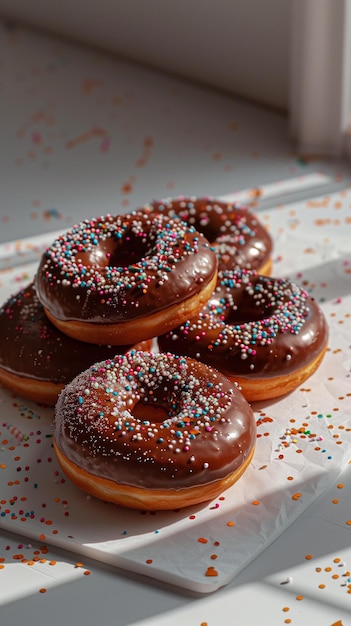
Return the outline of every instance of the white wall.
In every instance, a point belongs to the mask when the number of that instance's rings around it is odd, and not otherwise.
[[[290,20],[291,0],[21,0],[0,0],[0,14],[115,52],[121,55],[224,90],[260,103],[284,110],[288,110],[289,88]]]

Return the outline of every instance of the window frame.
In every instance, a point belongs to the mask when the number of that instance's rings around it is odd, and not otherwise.
[[[289,109],[291,134],[299,152],[305,156],[330,157],[351,157],[351,0],[292,0],[292,28]]]

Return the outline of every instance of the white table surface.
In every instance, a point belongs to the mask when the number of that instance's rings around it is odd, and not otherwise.
[[[19,28],[2,25],[0,32],[0,105],[2,132],[0,155],[0,243],[63,229],[84,218],[111,212],[126,212],[154,198],[172,195],[231,195],[241,190],[257,210],[286,204],[303,196],[311,199],[350,186],[349,166],[343,163],[306,161],[294,153],[289,138],[286,116],[117,60],[104,54]],[[0,530],[0,623],[18,626],[28,620],[39,625],[80,624],[87,626],[117,624],[213,626],[232,626],[234,620],[242,626],[290,624],[296,625],[347,626],[351,623],[351,540],[351,474],[350,467],[281,536],[227,586],[209,595],[198,595],[51,547],[49,543],[30,540],[24,536]]]

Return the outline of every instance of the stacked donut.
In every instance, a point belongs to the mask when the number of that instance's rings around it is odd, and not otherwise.
[[[256,433],[254,415],[249,401],[267,399],[289,392],[315,371],[326,349],[328,332],[325,319],[317,304],[303,290],[286,280],[270,278],[272,241],[265,228],[247,208],[209,198],[178,198],[152,203],[128,215],[104,216],[84,221],[56,239],[42,256],[33,284],[9,300],[0,311],[2,345],[15,345],[16,357],[0,353],[0,381],[17,392],[50,404],[55,396],[54,447],[63,470],[79,488],[102,499],[134,508],[168,509],[197,504],[212,499],[236,481],[248,467],[254,452]],[[36,396],[38,381],[50,387],[50,397]],[[30,372],[17,365],[20,360],[31,362]],[[49,355],[45,355],[43,344],[49,335]],[[77,354],[76,370],[70,368]],[[63,368],[61,361],[68,361],[69,367]],[[60,380],[54,380],[56,371],[60,372]],[[38,318],[40,330],[33,330]],[[32,344],[24,345],[29,335]],[[158,348],[151,350],[152,339]]]
[[[72,338],[58,330],[49,320],[37,295],[33,282],[32,282],[8,299],[0,309],[0,383],[15,393],[35,402],[49,406],[55,406],[58,395],[67,383],[84,369],[97,361],[113,357],[117,353],[123,353],[132,348],[148,349],[152,346],[150,340],[136,344],[115,346],[99,344],[92,345]]]
[[[217,256],[219,269],[216,286],[205,306],[198,316],[194,316],[158,337],[158,346],[163,351],[171,351],[199,360],[220,370],[234,383],[238,385],[247,401],[269,400],[290,392],[312,375],[319,365],[327,348],[328,330],[325,318],[318,304],[305,291],[289,280],[269,277],[272,266],[272,239],[256,217],[246,208],[206,198],[176,198],[152,203],[144,208],[152,213],[178,215],[187,223],[193,224],[204,233],[212,243]]]

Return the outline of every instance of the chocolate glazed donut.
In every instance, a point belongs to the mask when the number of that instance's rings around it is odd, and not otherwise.
[[[38,296],[49,318],[60,330],[77,339],[93,343],[127,344],[151,338],[175,325],[201,309],[213,291],[217,277],[217,259],[215,253],[205,237],[179,220],[136,212],[128,215],[99,217],[92,220],[86,220],[57,239],[43,255],[35,279]]]
[[[203,234],[213,246],[218,257],[220,271],[230,270],[239,268],[256,270],[261,274],[269,275],[272,267],[271,257],[273,244],[271,236],[255,214],[243,205],[221,201],[210,197],[185,197],[181,196],[177,198],[169,198],[149,203],[143,208],[152,212],[179,218]]]
[[[112,360],[97,364],[73,380],[60,395],[55,409],[54,428],[54,445],[58,459],[67,475],[82,489],[100,498],[135,508],[156,509],[178,508],[212,499],[232,484],[243,474],[251,460],[256,438],[256,425],[252,409],[235,386],[218,371],[194,360],[169,354],[132,351]]]
[[[59,331],[47,318],[36,294],[32,283],[7,300],[0,309],[0,383],[14,392],[42,404],[53,406],[59,393],[75,376],[95,362],[103,359],[112,358],[118,353],[123,353],[136,345],[123,346],[94,345],[72,339]],[[139,349],[150,349],[151,342],[146,341],[139,345]]]
[[[242,270],[235,272],[220,272],[217,286],[208,303],[197,317],[191,319],[159,337],[158,342],[161,350],[168,350],[197,359],[219,369],[234,382],[238,384],[243,394],[249,401],[270,399],[288,393],[304,381],[317,369],[327,349],[328,331],[326,320],[316,301],[295,284],[285,279],[265,277],[254,272]]]

